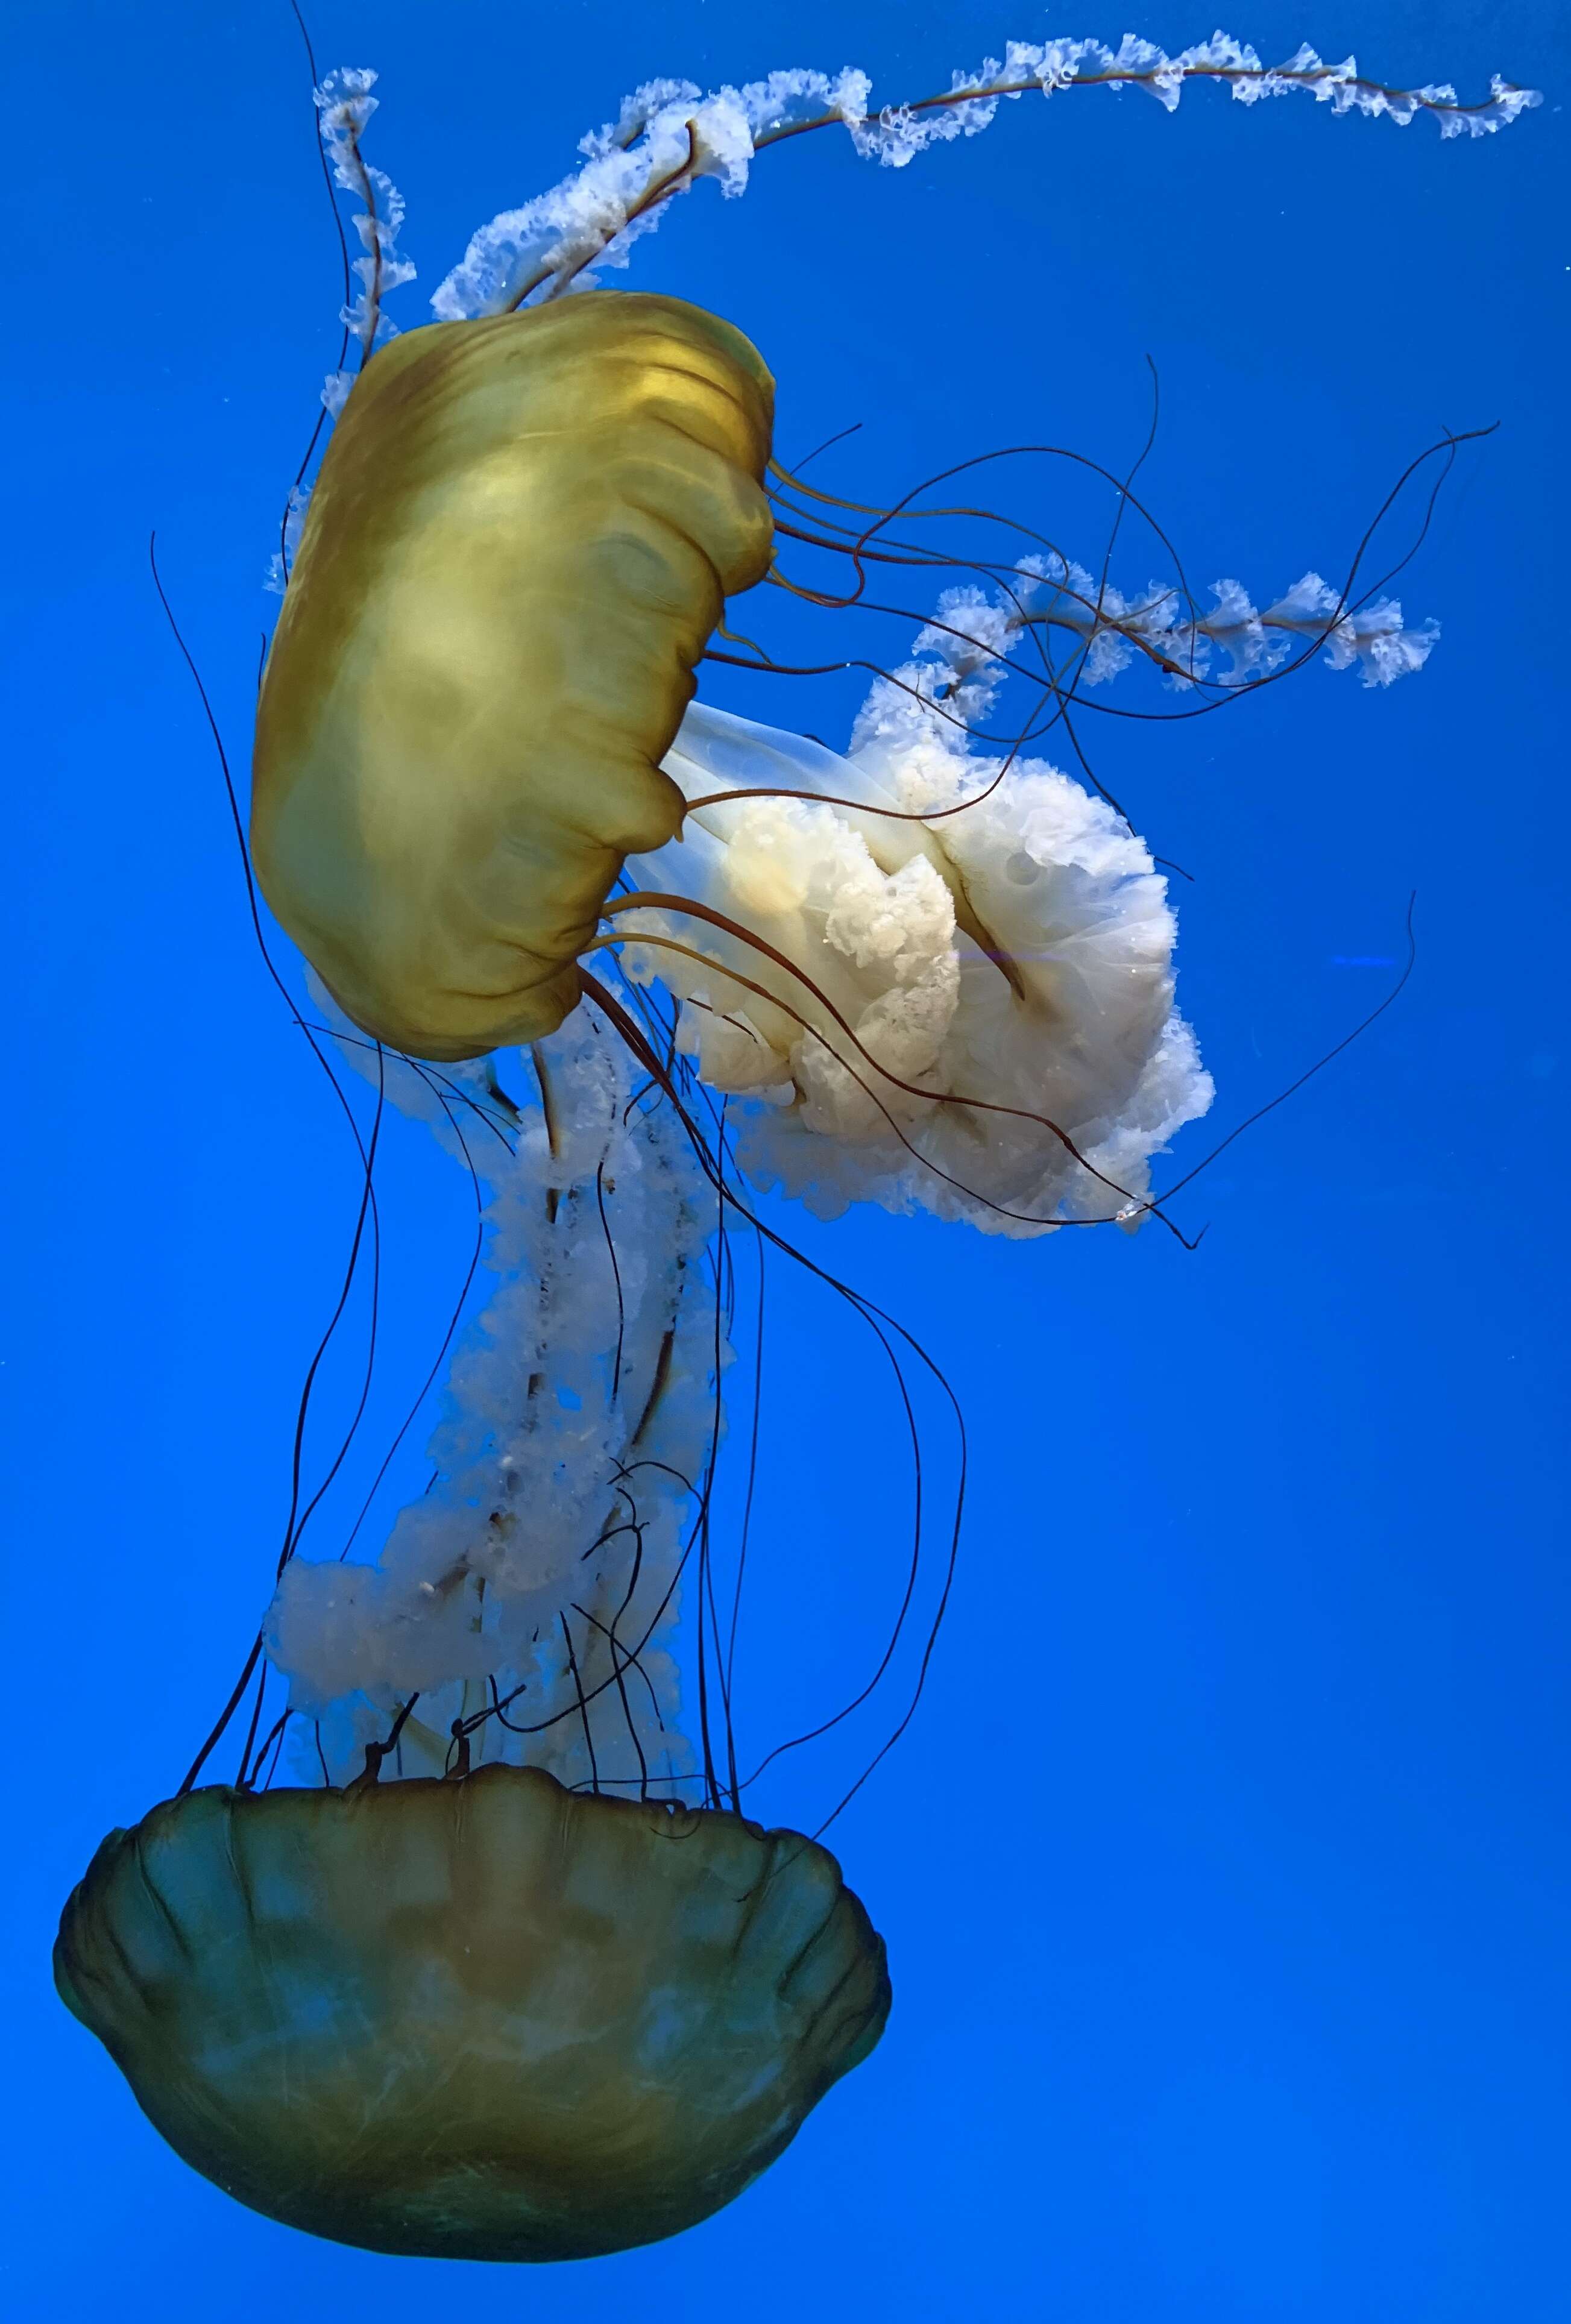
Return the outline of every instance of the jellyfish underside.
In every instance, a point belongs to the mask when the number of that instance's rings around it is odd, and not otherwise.
[[[571,1794],[540,1769],[490,1766],[465,1778],[254,1794],[217,1787],[192,1792],[106,1840],[67,1906],[56,1950],[56,1980],[68,2006],[106,2043],[156,2128],[192,2166],[251,2208],[322,2236],[392,2254],[543,2262],[606,2254],[679,2233],[731,2200],[781,2152],[821,2095],[876,2044],[890,2005],[883,1945],[826,1849],[791,1832],[767,1833],[741,1816]]]

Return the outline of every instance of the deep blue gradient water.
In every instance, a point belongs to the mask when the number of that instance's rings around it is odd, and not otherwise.
[[[299,36],[283,2],[17,6],[4,152],[18,207],[7,231],[7,2197],[0,2292],[17,2324],[109,2312],[138,2324],[479,2312],[593,2319],[1052,2319],[1054,2324],[1549,2324],[1568,2310],[1569,1877],[1565,1489],[1566,227],[1571,46],[1557,6],[1258,0],[1230,26],[1270,56],[1308,40],[1392,80],[1483,90],[1492,69],[1548,93],[1505,134],[1442,144],[1432,124],[1338,120],[1300,97],[1249,109],[1193,87],[1170,119],[1141,94],[1068,93],[896,173],[860,162],[827,133],[761,161],[742,203],[683,201],[621,279],[716,308],[753,337],[780,377],[779,443],[788,459],[861,423],[817,473],[853,498],[887,495],[993,446],[1050,439],[1122,470],[1162,420],[1141,485],[1201,582],[1235,575],[1263,603],[1311,567],[1337,578],[1389,485],[1442,430],[1500,426],[1462,449],[1427,540],[1395,586],[1443,635],[1428,669],[1384,694],[1314,667],[1219,715],[1161,724],[1100,716],[1087,733],[1100,775],[1161,854],[1181,862],[1181,996],[1219,1085],[1212,1120],[1185,1133],[1177,1168],[1336,1043],[1384,995],[1405,955],[1404,913],[1416,890],[1417,967],[1400,1001],[1180,1199],[1196,1253],[1151,1228],[1030,1244],[870,1213],[797,1226],[807,1247],[892,1308],[947,1366],[972,1424],[973,1478],[956,1591],[925,1699],[905,1740],[833,1828],[890,1948],[897,2002],[888,2035],[735,2207],[674,2245],[529,2276],[373,2257],[296,2236],[227,2202],[153,2135],[107,2058],[54,2001],[47,1968],[54,1922],[95,1845],[177,1783],[236,1668],[269,1590],[295,1399],[333,1296],[357,1191],[341,1119],[256,959],[218,767],[147,570],[153,526],[166,583],[242,775],[261,634],[276,605],[259,582],[336,345],[336,256]],[[655,73],[709,85],[778,66],[865,64],[885,97],[939,88],[1005,39],[1123,23],[964,0],[313,0],[321,64],[370,63],[384,75],[370,152],[406,194],[420,279],[392,310],[408,326],[474,226],[543,188],[584,132]],[[906,1489],[885,1388],[849,1323],[783,1274],[773,1305],[761,1505],[764,1577],[744,1637],[757,1733],[847,1692],[899,1589]],[[387,1141],[386,1413],[420,1369],[461,1265],[463,1190],[413,1132]],[[1096,563],[1111,515],[1062,467],[1024,466],[1001,493]],[[720,679],[716,698],[843,740],[858,687]],[[856,1748],[782,1775],[761,1809],[812,1820],[857,1771]],[[1135,28],[1173,49],[1211,19],[1152,0]],[[1126,533],[1113,577],[1166,576],[1159,551]],[[319,1453],[350,1398],[351,1367],[328,1380]],[[1409,499],[1382,540],[1409,546],[1421,504]],[[1132,683],[1109,706],[1173,706]]]

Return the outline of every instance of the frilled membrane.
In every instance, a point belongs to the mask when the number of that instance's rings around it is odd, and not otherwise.
[[[784,2148],[816,2103],[880,2038],[890,1999],[883,1945],[826,1849],[793,1832],[768,1833],[742,1818],[568,1793],[541,1770],[490,1766],[466,1779],[262,1794],[198,1790],[107,1839],[66,1907],[55,1955],[56,1982],[68,2006],[109,2048],[152,2123],[191,2165],[240,2200],[289,2225],[347,2243],[398,2255],[540,2261],[600,2255],[678,2233],[735,2198]]]
[[[1139,1218],[1152,1153],[1212,1101],[1190,1029],[1174,1009],[1174,919],[1150,853],[1115,811],[1041,761],[975,756],[916,692],[934,674],[913,664],[873,691],[846,758],[818,742],[694,704],[665,764],[693,806],[680,843],[629,866],[639,892],[692,899],[726,923],[642,905],[616,918],[631,976],[661,979],[684,1003],[678,1040],[714,1090],[761,1101],[738,1125],[737,1158],[755,1184],[780,1184],[828,1217],[868,1198],[898,1212],[919,1206],[999,1233],[1039,1235],[1066,1219]],[[975,683],[948,699],[976,716],[988,698]]]
[[[430,327],[397,338],[377,355],[356,386],[324,459],[271,652],[258,710],[252,820],[254,859],[270,906],[361,1028],[420,1057],[453,1061],[550,1032],[577,1000],[575,964],[625,853],[661,846],[679,831],[684,800],[660,765],[694,691],[692,670],[729,595],[757,583],[769,563],[772,525],[761,484],[772,427],[772,380],[749,341],[720,318],[670,297],[594,291],[513,315]]]

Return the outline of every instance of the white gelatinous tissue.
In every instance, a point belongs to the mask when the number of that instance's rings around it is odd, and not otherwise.
[[[404,198],[384,171],[364,161],[359,142],[380,102],[370,92],[379,76],[372,68],[340,68],[330,73],[312,93],[318,109],[319,134],[337,186],[359,197],[365,208],[353,218],[363,253],[349,267],[359,286],[341,312],[340,320],[366,354],[397,328],[383,311],[382,301],[389,292],[416,277],[417,269],[397,249],[397,237],[405,217]],[[339,408],[330,401],[335,383],[330,378],[323,398],[330,411]]]
[[[615,916],[628,976],[664,983],[681,1001],[678,1041],[710,1088],[750,1101],[735,1130],[738,1161],[755,1184],[781,1185],[827,1217],[863,1199],[898,1212],[919,1208],[1009,1236],[1035,1236],[1069,1221],[1138,1223],[1150,1186],[1150,1160],[1214,1095],[1189,1028],[1174,1009],[1174,918],[1151,853],[1114,809],[1040,760],[993,758],[974,748],[966,728],[984,715],[1017,630],[976,591],[954,591],[917,643],[918,659],[873,686],[844,757],[818,743],[694,704],[664,764],[690,800],[733,788],[809,793],[698,806],[677,842],[626,867],[634,890],[690,899],[762,944],[675,907],[643,907]]]
[[[1173,582],[1152,582],[1131,596],[1056,553],[1022,560],[1016,594],[1029,597],[1031,618],[1083,641],[1085,651],[1077,683],[1086,687],[1108,682],[1144,658],[1162,671],[1165,684],[1178,690],[1207,680],[1224,686],[1244,685],[1278,669],[1296,651],[1322,650],[1331,670],[1359,667],[1365,687],[1383,687],[1423,668],[1440,633],[1437,621],[1408,625],[1400,600],[1348,601],[1315,572],[1308,572],[1262,612],[1237,580],[1224,577],[1210,585],[1216,604],[1208,614],[1197,611]],[[1212,653],[1219,649],[1230,658],[1224,667],[1214,668]]]
[[[531,1103],[511,1155],[473,1110],[482,1085],[402,1065],[386,1080],[390,1097],[460,1130],[492,1186],[487,1264],[497,1279],[491,1299],[458,1345],[430,1453],[438,1472],[430,1490],[402,1510],[374,1563],[291,1561],[265,1621],[268,1655],[289,1680],[291,1703],[319,1731],[336,1781],[358,1771],[363,1745],[387,1731],[390,1715],[415,1692],[421,1700],[402,1732],[405,1773],[441,1772],[453,1721],[502,1696],[512,1728],[494,1714],[473,1731],[472,1762],[500,1757],[550,1766],[569,1783],[591,1775],[578,1690],[587,1692],[601,1781],[636,1776],[639,1749],[652,1777],[668,1780],[692,1764],[677,1720],[679,1684],[670,1649],[693,1489],[701,1483],[716,1423],[715,1368],[725,1360],[706,1249],[714,1207],[672,1109],[635,1104],[633,1061],[597,1019],[583,1009],[537,1051],[550,1111]],[[349,1044],[345,1052],[365,1072],[369,1051]]]
[[[1189,79],[1215,81],[1244,104],[1300,91],[1340,114],[1354,111],[1405,125],[1422,111],[1435,115],[1444,136],[1492,134],[1541,101],[1539,94],[1492,76],[1489,101],[1462,106],[1449,84],[1403,91],[1360,78],[1354,58],[1329,65],[1306,45],[1280,66],[1266,66],[1252,49],[1221,32],[1174,55],[1132,33],[1114,49],[1095,39],[1007,42],[1003,55],[953,73],[948,88],[873,108],[871,79],[861,69],[845,68],[834,76],[800,69],[772,72],[762,80],[707,92],[686,79],[652,79],[624,100],[617,119],[580,140],[583,165],[546,192],[494,217],[473,235],[464,258],[441,282],[431,301],[439,318],[450,320],[501,312],[531,296],[550,297],[592,285],[591,264],[625,265],[633,242],[659,225],[670,200],[703,179],[716,179],[727,197],[744,191],[754,155],[778,137],[808,127],[843,124],[859,155],[901,170],[933,145],[976,134],[992,124],[1001,103],[1086,86],[1142,89],[1172,113]]]

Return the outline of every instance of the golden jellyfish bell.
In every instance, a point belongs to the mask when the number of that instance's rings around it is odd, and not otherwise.
[[[510,315],[429,327],[393,340],[366,368],[342,414],[316,485],[261,692],[254,771],[252,847],[263,890],[276,916],[362,1029],[418,1056],[450,1062],[551,1032],[578,1000],[577,954],[588,941],[624,855],[660,847],[679,832],[685,802],[661,766],[694,692],[693,669],[730,594],[753,586],[768,568],[773,527],[761,482],[771,447],[773,382],[750,342],[720,318],[671,297],[596,291]]]
[[[106,1840],[66,1907],[54,1961],[66,2004],[107,2045],[156,2128],[193,2167],[253,2209],[315,2234],[391,2254],[542,2262],[605,2254],[680,2232],[736,2196],[783,2150],[819,2097],[877,2043],[890,2004],[883,1946],[827,1850],[793,1832],[766,1832],[740,1816],[568,1793],[543,1770],[492,1765],[465,1778],[255,1794],[217,1787],[192,1792]]]

